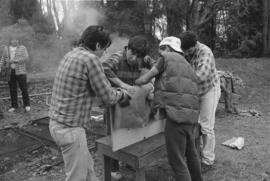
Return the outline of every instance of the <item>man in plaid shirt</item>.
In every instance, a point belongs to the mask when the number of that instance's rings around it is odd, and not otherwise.
[[[20,44],[19,40],[20,39],[15,36],[14,36],[10,38],[10,44],[4,48],[2,56],[0,62],[0,73],[3,66],[4,67],[8,68],[7,78],[6,78],[9,84],[11,100],[11,108],[7,111],[10,112],[14,112],[18,107],[18,106],[17,83],[21,89],[25,111],[30,111],[30,102],[27,85],[27,80],[26,63],[29,59],[29,57],[28,52],[26,47]]]
[[[66,177],[66,181],[97,181],[97,179],[93,168],[94,162],[88,150],[85,129],[89,128],[90,114],[95,97],[97,97],[105,104],[114,104],[118,102],[122,105],[128,104],[129,99],[126,93],[121,90],[117,90],[112,88],[104,73],[101,63],[99,59],[111,42],[108,34],[104,32],[102,27],[98,26],[89,26],[83,33],[80,39],[80,46],[67,53],[62,60],[57,71],[53,87],[52,100],[49,113],[50,119],[50,132],[53,138],[62,151],[65,167]]]
[[[215,119],[215,114],[219,99],[221,94],[219,77],[218,76],[216,69],[214,56],[210,48],[203,44],[197,41],[197,35],[193,32],[188,31],[181,34],[180,38],[182,42],[181,48],[190,59],[190,63],[192,66],[199,80],[200,107],[199,124],[200,122],[203,140],[202,155],[202,172],[205,172],[211,169],[215,159],[215,155],[214,151],[215,147],[215,135],[214,131]]]
[[[155,62],[156,61],[147,55],[149,50],[149,43],[145,37],[138,35],[130,38],[126,47],[122,50],[114,53],[107,59],[103,63],[104,70],[107,77],[109,79],[113,86],[122,88],[126,90],[132,91],[134,84],[135,86],[135,81],[141,74],[141,69],[150,69]],[[111,159],[111,168],[112,172],[111,175],[115,180],[119,180],[123,177],[119,171],[119,165],[117,160]],[[107,135],[111,134],[110,120],[111,116],[111,108],[107,108],[104,112],[104,119],[107,125]]]

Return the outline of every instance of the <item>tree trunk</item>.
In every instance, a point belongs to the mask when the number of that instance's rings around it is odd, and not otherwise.
[[[265,56],[269,56],[270,54],[270,16],[269,18],[270,12],[270,1],[268,0],[264,0],[264,16],[263,33],[263,48],[264,52],[263,50]]]
[[[176,12],[174,12],[169,8],[168,7],[166,11],[167,13],[167,30],[168,36],[177,36],[175,37],[179,36],[180,33],[182,33],[183,27],[183,23],[181,18],[178,17],[181,15],[174,13]]]

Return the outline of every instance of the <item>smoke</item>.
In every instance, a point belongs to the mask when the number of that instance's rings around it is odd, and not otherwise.
[[[104,54],[101,58],[101,61],[103,61],[107,59],[110,55],[118,51],[123,50],[125,46],[127,46],[129,38],[127,37],[121,37],[117,34],[119,33],[114,33],[110,35],[112,42],[109,48],[107,48],[106,52]]]
[[[65,22],[66,28],[76,34],[79,35],[82,33],[85,28],[91,25],[96,25],[100,24],[100,22],[104,20],[104,14],[100,11],[97,10],[93,8],[85,7],[77,7],[79,8],[75,9],[66,16],[68,17],[64,20]]]
[[[91,7],[89,3],[86,7],[85,5],[85,1],[73,1],[73,6],[68,7],[65,15],[63,6],[64,4],[58,1],[57,5],[58,11],[58,17],[62,26],[57,29],[62,35],[56,33],[50,34],[43,33],[42,31],[35,31],[39,25],[40,21],[35,24],[29,25],[26,20],[22,21],[18,21],[19,23],[5,27],[0,28],[0,49],[2,44],[6,44],[7,39],[12,36],[21,37],[18,39],[23,39],[22,44],[26,46],[28,50],[30,56],[30,60],[27,64],[27,69],[29,73],[51,72],[55,72],[58,66],[58,64],[65,54],[72,49],[72,43],[74,40],[78,40],[81,34],[85,28],[91,25],[98,25],[105,20],[105,16],[103,12],[98,8]],[[102,57],[102,61],[107,58],[113,53],[123,49],[127,45],[128,37],[121,37],[116,33],[111,35],[112,43],[110,47],[108,48],[106,54]],[[46,12],[44,12],[44,16],[46,16]],[[41,1],[45,3],[47,1]],[[53,18],[56,18],[55,14]],[[40,26],[39,30],[42,29]],[[60,28],[62,28],[60,32]]]

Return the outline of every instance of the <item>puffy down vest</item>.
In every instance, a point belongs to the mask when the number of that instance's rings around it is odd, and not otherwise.
[[[195,73],[189,63],[185,59],[184,57],[177,53],[171,52],[163,54],[165,61],[164,70],[156,79],[155,83],[155,87],[154,106],[159,108],[164,111],[167,119],[178,123],[193,124],[198,122],[199,110],[199,100],[197,80],[198,80]]]

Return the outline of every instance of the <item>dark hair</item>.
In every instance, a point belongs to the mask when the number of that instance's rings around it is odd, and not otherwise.
[[[135,36],[129,39],[128,46],[127,48],[131,50],[133,54],[137,55],[139,57],[143,57],[147,55],[149,50],[149,45],[148,41],[144,36],[138,35],[139,36]]]
[[[180,36],[181,43],[181,47],[183,51],[188,50],[190,48],[195,46],[197,42],[197,36],[195,32],[191,31],[185,31],[187,32],[183,32]]]
[[[98,26],[94,25],[96,26],[90,26],[85,29],[80,38],[79,43],[80,45],[90,49],[94,51],[96,50],[96,44],[99,43],[101,47],[101,48],[105,48],[110,46],[111,42],[111,40],[108,33],[104,31],[102,26]]]

